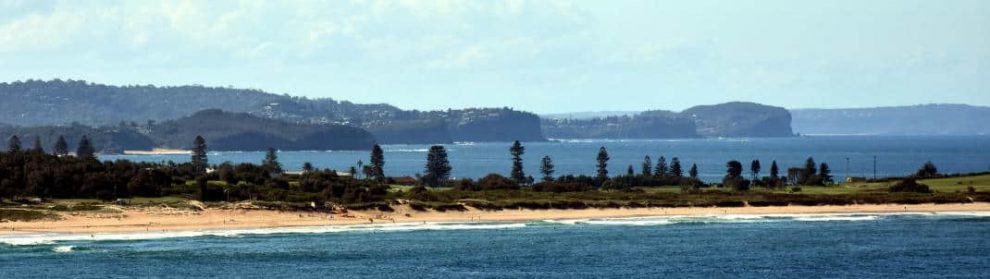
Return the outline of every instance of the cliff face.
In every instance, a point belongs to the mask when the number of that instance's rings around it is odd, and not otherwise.
[[[694,119],[699,135],[710,137],[788,137],[794,135],[791,126],[791,116],[788,110],[783,108],[745,102],[732,102],[723,104],[692,107],[680,113],[682,116]]]
[[[518,140],[523,141],[545,141],[540,123],[540,118],[535,114],[507,109],[471,109],[458,111],[450,116],[448,123],[448,127],[452,140],[459,142],[477,142],[510,141]]]

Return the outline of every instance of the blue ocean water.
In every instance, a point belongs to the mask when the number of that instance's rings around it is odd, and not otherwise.
[[[301,228],[149,234],[0,236],[0,278],[224,277],[271,278],[291,277],[358,278],[603,278],[712,277],[855,278],[986,278],[990,271],[990,216],[985,213],[921,214],[727,215],[723,216],[598,219],[512,223],[428,224]]]
[[[990,136],[810,136],[789,138],[691,139],[663,140],[571,140],[525,143],[524,167],[528,174],[538,176],[540,158],[551,155],[556,166],[557,174],[594,175],[598,149],[602,146],[607,148],[611,157],[609,168],[611,174],[624,174],[630,164],[638,171],[645,155],[650,155],[654,161],[661,156],[668,158],[679,157],[686,171],[692,163],[698,165],[701,178],[707,181],[718,181],[725,173],[725,163],[730,160],[740,160],[748,170],[750,161],[757,159],[762,161],[764,175],[768,172],[771,160],[776,160],[784,173],[788,167],[803,166],[805,159],[812,155],[818,162],[827,162],[836,178],[843,179],[847,175],[869,177],[874,176],[874,155],[877,159],[876,176],[903,176],[914,172],[927,161],[933,161],[943,173],[990,171]],[[492,172],[508,174],[511,166],[508,149],[511,143],[460,143],[446,146],[453,169],[453,176],[478,178]],[[299,152],[279,152],[280,160],[286,169],[299,170],[304,162],[312,162],[316,167],[346,170],[362,159],[367,164],[369,155],[367,151],[303,151]],[[385,145],[386,174],[391,176],[412,175],[423,172],[428,145]],[[210,159],[211,163],[230,162],[260,162],[264,157],[264,152],[211,152]],[[147,161],[167,161],[184,162],[189,160],[189,155],[105,155],[101,159],[125,159]]]

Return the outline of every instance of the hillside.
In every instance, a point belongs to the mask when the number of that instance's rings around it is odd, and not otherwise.
[[[990,134],[990,107],[946,104],[933,104],[929,105],[846,109],[796,109],[791,111],[794,117],[793,126],[795,131],[802,134],[853,134],[876,135],[986,135]]]
[[[679,113],[667,111],[648,111],[631,116],[616,116],[586,119],[544,119],[543,128],[547,136],[553,138],[635,138],[639,139],[660,138],[728,137],[782,137],[793,136],[790,125],[791,117],[786,109],[753,103],[732,102],[723,104],[693,107]]]
[[[539,141],[544,140],[537,115],[508,109],[474,109],[435,111],[402,110],[388,104],[358,104],[326,98],[312,99],[273,94],[258,90],[194,86],[161,87],[151,86],[113,86],[89,83],[82,81],[44,81],[30,80],[22,82],[0,83],[0,122],[23,126],[50,125],[67,125],[75,122],[91,126],[115,125],[121,121],[142,123],[161,122],[188,116],[198,111],[209,109],[245,113],[260,117],[302,124],[338,124],[362,128],[375,134],[382,143],[449,143],[455,141],[509,141],[514,140]]]
[[[201,135],[206,139],[211,150],[226,151],[237,151],[264,150],[271,147],[283,150],[368,150],[376,142],[370,133],[359,128],[341,125],[327,125],[288,123],[281,121],[257,117],[246,113],[231,113],[213,109],[197,112],[190,116],[164,122],[153,126],[149,133],[159,147],[189,149],[196,135]]]
[[[636,114],[632,116],[614,116],[601,118],[581,119],[544,119],[543,124],[544,133],[553,138],[583,139],[590,138],[625,139],[685,138],[698,137],[695,124],[691,119],[680,117],[674,113],[668,112],[653,111]]]
[[[793,136],[791,125],[791,115],[787,109],[748,102],[731,102],[717,105],[696,106],[680,112],[682,116],[694,119],[700,135],[711,137],[784,137]]]
[[[83,134],[91,138],[96,149],[102,153],[119,153],[125,150],[148,150],[156,148],[190,149],[195,135],[202,135],[207,141],[210,150],[225,151],[261,151],[270,147],[282,150],[368,150],[376,141],[371,134],[359,128],[340,125],[297,124],[257,117],[244,113],[231,113],[218,110],[205,110],[176,120],[154,123],[150,126],[129,122],[123,122],[114,126],[91,127],[80,124],[64,126],[33,126],[29,127],[9,126],[0,126],[0,137],[6,139],[14,135],[20,136],[24,148],[32,146],[35,138],[40,136],[44,149],[51,151],[59,135],[65,136],[71,151],[75,149]],[[6,148],[7,141],[3,141],[0,145]]]

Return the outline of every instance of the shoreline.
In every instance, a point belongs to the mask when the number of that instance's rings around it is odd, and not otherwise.
[[[334,214],[317,212],[285,211],[246,209],[224,209],[208,208],[204,210],[179,209],[167,207],[112,207],[104,210],[76,212],[59,212],[60,220],[22,221],[0,223],[0,236],[51,233],[82,234],[160,232],[193,232],[211,230],[231,230],[362,225],[436,223],[471,223],[613,218],[715,216],[726,215],[785,215],[816,214],[873,214],[896,213],[977,212],[990,212],[990,203],[966,203],[962,204],[875,204],[832,206],[700,207],[670,208],[625,208],[549,210],[514,209],[487,211],[470,208],[466,211],[415,211],[406,206],[397,206],[393,212],[370,211],[352,211]]]

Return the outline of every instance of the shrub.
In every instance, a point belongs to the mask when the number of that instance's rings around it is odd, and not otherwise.
[[[791,188],[791,192],[801,192],[803,188],[799,187],[796,186]]]
[[[518,184],[510,179],[498,174],[490,174],[478,181],[478,188],[481,190],[517,190],[520,188]]]
[[[918,183],[915,179],[911,178],[907,178],[890,187],[890,192],[900,192],[923,193],[930,193],[932,192],[928,186],[924,184]]]
[[[540,192],[551,192],[555,193],[572,192],[580,192],[592,190],[594,185],[575,182],[568,182],[550,181],[548,182],[541,182],[533,185],[533,190]]]

